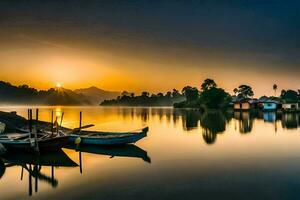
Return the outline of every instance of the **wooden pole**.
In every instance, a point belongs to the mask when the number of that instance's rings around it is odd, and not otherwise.
[[[35,181],[35,193],[39,192],[38,191],[38,167],[36,164],[34,167]]]
[[[79,128],[79,133],[81,131],[82,123],[82,111],[80,111],[80,115]]]
[[[54,181],[54,166],[51,166],[51,178],[53,184]]]
[[[36,109],[36,123],[35,138],[35,150],[39,153],[38,141],[37,137],[37,133],[38,129],[37,130],[38,126],[37,128],[38,122],[39,109]]]
[[[20,180],[23,180],[23,173],[24,169],[22,165],[21,173],[21,177]]]
[[[61,118],[59,126],[59,128],[60,130],[62,125],[64,114],[64,112],[62,112]]]
[[[32,110],[30,109],[28,109],[28,116],[29,130],[29,139],[31,139],[32,127]]]
[[[54,124],[53,119],[53,111],[52,109],[51,116],[51,133],[53,137],[53,130],[54,132],[53,127],[54,126],[53,122]]]
[[[29,168],[29,196],[32,196],[32,176],[30,172],[32,171],[32,168],[30,163]]]
[[[39,109],[36,109],[36,130],[38,130],[38,123],[39,113]]]
[[[82,174],[82,158],[81,151],[79,151],[79,156],[80,170],[80,174]]]

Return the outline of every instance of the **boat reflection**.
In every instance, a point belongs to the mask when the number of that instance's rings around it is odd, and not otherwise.
[[[1,166],[0,173],[5,174],[6,168],[15,167],[21,167],[21,171],[20,180],[22,181],[24,176],[24,172],[27,172],[29,176],[28,193],[30,197],[33,192],[33,183],[34,185],[34,189],[37,194],[38,190],[39,180],[50,185],[54,188],[56,188],[58,184],[58,180],[55,177],[55,167],[78,167],[78,164],[71,160],[64,151],[60,150],[61,151],[52,152],[40,155],[36,155],[28,153],[24,153],[18,152],[19,153],[12,152],[8,152],[1,156]],[[42,170],[43,167],[51,167],[51,174],[49,175],[43,173]],[[34,184],[33,182],[34,179]]]
[[[28,192],[29,196],[32,196],[34,190],[37,194],[40,181],[48,184],[55,188],[58,186],[58,180],[55,176],[55,169],[58,167],[79,167],[81,175],[82,174],[83,168],[84,163],[82,163],[82,152],[100,155],[106,155],[111,157],[109,158],[119,157],[134,158],[138,158],[142,159],[145,163],[151,163],[151,159],[146,151],[133,144],[117,146],[108,147],[94,146],[81,146],[76,149],[75,146],[68,146],[67,149],[72,149],[78,151],[79,155],[79,165],[76,163],[62,150],[55,152],[51,152],[39,155],[36,155],[28,153],[22,153],[8,152],[0,156],[0,178],[3,176],[8,168],[17,167],[21,168],[20,180],[23,181],[24,173],[28,173]],[[41,170],[46,167],[51,168],[51,171],[49,175],[44,173],[45,170]]]
[[[148,155],[147,151],[146,151],[139,147],[133,144],[125,144],[127,145],[107,146],[86,145],[75,146],[77,145],[69,145],[65,148],[72,149],[78,152],[79,156],[79,160],[80,172],[81,174],[83,172],[82,153],[87,153],[110,156],[110,158],[118,157],[137,158],[141,158],[144,162],[151,163],[151,159]]]

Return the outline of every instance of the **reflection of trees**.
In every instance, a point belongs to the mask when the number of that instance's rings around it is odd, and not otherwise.
[[[218,132],[219,133],[221,133],[225,131],[226,127],[226,118],[223,112],[219,111],[209,111],[211,112],[206,112],[201,115],[200,124],[203,129],[202,132],[204,141],[208,144],[213,144],[216,140]]]
[[[183,129],[187,131],[194,129],[198,127],[198,123],[200,119],[201,113],[199,111],[189,110],[184,110],[182,114],[182,119]]]
[[[295,113],[283,113],[281,119],[282,127],[288,129],[294,129],[299,127],[300,123],[299,118],[299,114]]]

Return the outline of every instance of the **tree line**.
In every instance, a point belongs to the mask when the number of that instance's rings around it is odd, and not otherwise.
[[[125,91],[119,96],[115,99],[107,100],[103,101],[100,105],[105,106],[173,106],[176,108],[191,108],[214,109],[221,109],[226,108],[230,106],[234,97],[236,101],[249,100],[254,97],[254,93],[252,87],[248,85],[243,84],[233,90],[234,95],[231,95],[222,88],[218,87],[217,83],[212,79],[207,78],[202,82],[200,89],[190,86],[186,86],[180,91],[175,89],[166,93],[151,94],[151,96],[149,92],[142,92],[141,95],[136,95]],[[296,91],[292,90],[282,90],[279,97],[275,96],[278,88],[277,84],[274,84],[273,87],[274,92],[274,96],[266,98],[279,100],[294,101],[300,101],[300,90]]]
[[[173,106],[177,108],[215,108],[217,109],[227,107],[231,101],[231,95],[223,89],[218,87],[214,80],[210,79],[207,79],[202,83],[200,91],[197,87],[185,86],[180,92],[175,89],[166,93],[151,94],[151,96],[149,92],[142,92],[141,95],[136,96],[134,93],[130,93],[125,91],[119,96],[115,99],[107,100],[103,101],[100,105],[105,106],[164,106]]]

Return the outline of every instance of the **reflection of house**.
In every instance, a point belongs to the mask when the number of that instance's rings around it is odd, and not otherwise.
[[[285,113],[284,115],[283,113],[281,120],[282,126],[283,128],[292,129],[298,128],[300,125],[299,115],[298,115],[295,113]]]
[[[240,102],[235,102],[234,105],[234,109],[237,110],[249,110],[251,107],[250,103],[247,101],[238,101]]]
[[[250,133],[252,131],[253,123],[253,117],[250,112],[234,112],[234,118],[237,119],[238,119],[239,123],[239,132],[243,134],[246,133]]]
[[[275,122],[276,120],[276,112],[264,112],[263,114],[263,118],[265,122]]]

